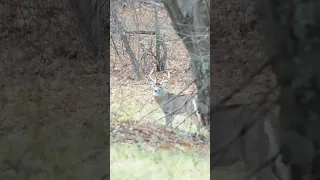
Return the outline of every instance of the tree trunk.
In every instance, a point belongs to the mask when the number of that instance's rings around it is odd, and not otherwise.
[[[190,56],[192,70],[195,77],[195,83],[197,87],[198,91],[198,106],[201,116],[202,124],[209,127],[209,121],[210,117],[209,113],[210,105],[210,43],[209,37],[210,25],[209,16],[210,2],[207,0],[191,1],[181,0],[179,1],[175,0],[162,0],[163,4],[169,15],[172,21],[172,25],[178,34],[181,38]]]

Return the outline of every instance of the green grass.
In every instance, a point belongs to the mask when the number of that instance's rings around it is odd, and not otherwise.
[[[131,145],[126,145],[112,144],[110,148],[110,160],[111,180],[128,180],[132,179],[147,180],[178,180],[199,179],[203,180],[210,179],[210,161],[208,156],[202,156],[189,154],[181,152],[180,153],[176,153],[161,149],[161,150],[148,151]]]

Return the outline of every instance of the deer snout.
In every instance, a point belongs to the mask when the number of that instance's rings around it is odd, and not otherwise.
[[[153,92],[154,97],[155,96],[159,96],[159,89],[154,89]]]

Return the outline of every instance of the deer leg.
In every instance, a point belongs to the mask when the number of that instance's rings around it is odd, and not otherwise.
[[[197,127],[197,133],[201,133],[201,127],[198,121],[197,120],[199,119],[195,119],[194,121]]]
[[[164,113],[166,114],[165,118],[166,122],[166,125],[172,127],[172,115],[168,115],[168,113]]]
[[[197,133],[200,133],[201,127],[201,117],[200,113],[199,113],[196,105],[195,100],[191,101],[193,102],[193,107],[194,107],[193,111],[191,115],[191,119],[197,127]]]
[[[196,136],[199,136],[201,134],[200,131],[200,127],[197,121],[197,116],[196,118],[193,114],[193,117],[192,115],[190,119],[192,120],[193,124],[195,124],[197,129],[195,133]]]
[[[197,115],[196,121],[195,119],[198,129],[198,131],[200,131],[202,127],[201,116],[202,115],[198,114]]]

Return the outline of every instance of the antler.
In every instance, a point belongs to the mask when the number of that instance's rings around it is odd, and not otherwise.
[[[169,80],[170,78],[170,74],[168,70],[167,69],[168,75],[164,74]]]
[[[168,70],[166,70],[168,73],[168,75],[164,74],[168,79],[167,81],[171,80],[170,79],[170,74]],[[165,81],[166,81],[164,77],[161,82],[160,83],[160,84]]]
[[[154,80],[151,76],[152,72],[153,74],[154,68],[152,68],[151,73],[150,71],[149,77],[155,84],[156,82],[156,77]]]

